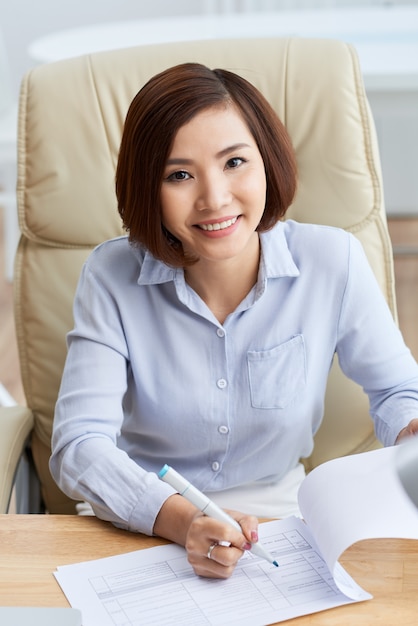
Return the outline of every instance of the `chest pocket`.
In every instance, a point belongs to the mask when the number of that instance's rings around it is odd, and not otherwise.
[[[306,386],[306,366],[305,345],[302,335],[297,335],[288,341],[269,350],[263,351],[247,351],[247,359],[250,387],[251,403],[254,408],[269,409],[286,408]]]

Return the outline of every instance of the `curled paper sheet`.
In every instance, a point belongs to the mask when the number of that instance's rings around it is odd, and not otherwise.
[[[311,531],[326,563],[341,591],[350,598],[357,599],[357,592],[355,586],[347,586],[337,559],[351,545],[361,540],[377,538],[391,538],[418,539],[418,510],[405,492],[397,471],[397,455],[402,452],[403,445],[390,447],[331,460],[315,468],[304,480],[300,488],[298,497],[300,509],[304,519]]]

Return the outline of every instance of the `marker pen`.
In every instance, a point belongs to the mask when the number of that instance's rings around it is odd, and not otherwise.
[[[174,469],[166,464],[163,467],[158,474],[159,478],[173,487],[176,491],[199,509],[203,513],[207,516],[217,520],[231,525],[242,533],[242,530],[238,522],[229,515],[195,487]],[[277,562],[271,554],[264,548],[260,542],[251,543],[251,551],[256,555],[265,559],[277,567],[279,566]]]

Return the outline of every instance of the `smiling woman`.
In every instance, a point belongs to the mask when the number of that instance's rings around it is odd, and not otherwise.
[[[185,273],[187,281],[213,312],[222,324],[256,283],[260,251],[257,230],[263,215],[266,199],[266,176],[262,157],[255,141],[237,108],[231,105],[207,108],[178,130],[169,157],[161,192],[162,221],[167,231],[179,241],[187,259],[197,259],[193,265],[188,265]],[[222,281],[217,280],[222,271]],[[176,170],[181,164],[184,169]]]
[[[253,166],[245,163],[245,151],[257,153],[255,161],[266,172],[269,182],[267,194],[264,188],[256,191],[263,195],[260,218],[256,226],[258,233],[271,228],[284,214],[293,199],[296,188],[296,160],[287,131],[265,98],[247,81],[233,73],[220,69],[212,71],[198,63],[186,63],[159,74],[149,81],[133,100],[127,114],[116,174],[116,189],[120,214],[132,240],[140,242],[158,258],[173,265],[182,267],[196,262],[195,251],[183,247],[175,233],[166,232],[161,212],[160,191],[162,185],[161,202],[178,183],[181,189],[191,173],[183,166],[190,166],[194,160],[206,158],[205,144],[211,139],[212,154],[228,173],[227,179],[236,179],[232,171],[245,169],[240,184],[248,178],[245,172],[253,172]],[[213,168],[199,178],[199,188],[202,193],[202,177],[207,192],[220,194],[225,192],[224,186],[212,178],[211,185],[207,186],[209,176],[217,176]],[[194,134],[200,133],[200,156]],[[216,223],[216,219],[200,217],[199,221]],[[198,199],[199,206],[208,201],[201,195]],[[134,183],[142,172],[140,188]],[[229,141],[222,140],[221,136],[226,133]],[[154,133],[155,128],[163,129],[161,133]],[[176,196],[184,192],[176,188]],[[236,215],[226,215],[225,210],[223,216],[230,218]],[[263,170],[263,185],[265,188],[265,175]],[[217,127],[223,121],[222,131]],[[206,125],[211,120],[211,129]]]
[[[173,266],[184,267],[187,282],[206,304],[221,324],[232,313],[256,283],[260,254],[259,233],[269,229],[281,218],[292,200],[296,189],[296,168],[294,152],[286,130],[268,103],[250,83],[237,75],[221,69],[212,71],[200,64],[188,63],[163,72],[152,79],[133,100],[127,115],[116,175],[116,188],[121,216],[132,241],[140,242],[157,258]],[[147,176],[140,189],[136,189],[134,169],[143,172],[153,171],[153,176]],[[164,129],[165,133],[155,133],[154,128]],[[270,181],[267,191],[266,175]]]
[[[74,328],[68,335],[68,352],[55,414],[50,469],[61,489],[71,497],[88,501],[96,515],[128,530],[158,535],[182,544],[197,575],[224,578],[230,576],[243,552],[257,541],[258,517],[280,517],[298,513],[297,492],[305,472],[299,460],[312,454],[314,436],[321,423],[330,366],[336,353],[344,372],[367,391],[376,433],[386,446],[418,431],[418,366],[405,345],[358,239],[341,229],[283,220],[296,190],[296,160],[288,133],[261,93],[237,74],[188,62],[168,69],[150,79],[134,98],[127,113],[117,165],[116,188],[119,211],[129,235],[110,240],[96,247],[83,267],[74,303]],[[206,516],[156,476],[164,462],[172,466],[217,504],[226,503],[239,528]]]
[[[210,108],[198,114],[177,132],[168,161],[161,192],[162,222],[167,231],[179,241],[187,257],[196,259],[197,263],[188,267],[187,273],[191,276],[196,266],[210,260],[233,259],[243,273],[243,263],[251,267],[251,276],[257,273],[259,257],[259,245],[256,231],[262,218],[266,201],[266,177],[262,157],[248,128],[235,107]],[[205,271],[210,271],[210,263],[205,263]],[[184,169],[172,171],[182,163]]]

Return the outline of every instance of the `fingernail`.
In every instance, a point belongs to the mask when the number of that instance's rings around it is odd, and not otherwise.
[[[251,549],[252,545],[250,542],[246,542],[243,546],[243,548],[242,549],[247,551]]]
[[[254,543],[258,542],[258,532],[256,530],[252,530],[251,533],[251,541]]]

